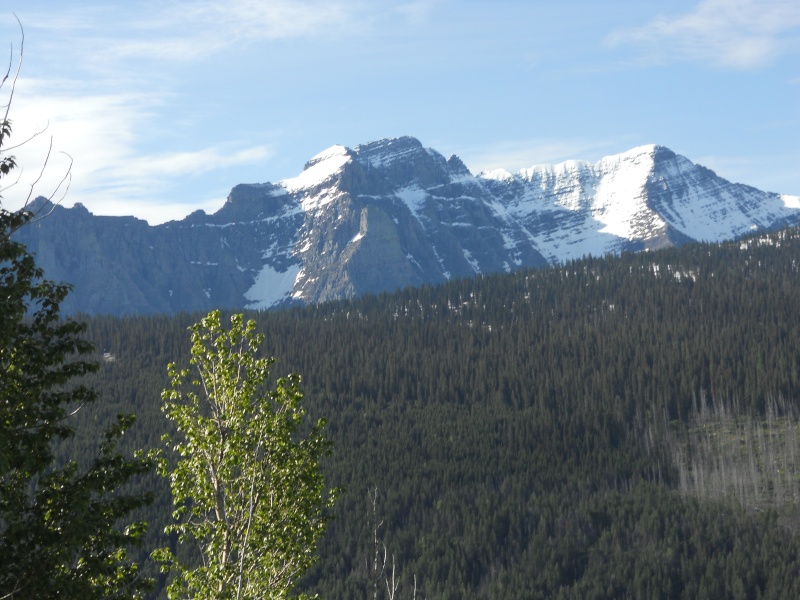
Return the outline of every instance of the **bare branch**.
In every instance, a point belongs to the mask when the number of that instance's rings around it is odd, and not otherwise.
[[[15,71],[13,68],[14,53],[12,44],[9,56],[9,62],[5,73],[0,84],[1,89],[9,79],[11,84],[0,128],[0,148],[7,157],[8,152],[19,148],[41,135],[49,128],[49,124],[37,131],[21,142],[12,146],[3,148],[5,137],[10,134],[9,117],[23,61],[25,36],[24,29],[18,16],[12,12],[20,28],[20,41],[18,61]],[[71,185],[72,171],[74,160],[69,154],[61,152],[69,158],[69,164],[60,180],[47,198],[53,205],[46,214],[40,214],[41,210],[37,211],[35,220],[43,218],[50,214],[55,206],[61,203],[68,192]],[[45,158],[38,174],[31,185],[22,208],[23,211],[28,207],[34,196],[34,188],[42,181],[52,153],[53,141],[51,136]],[[18,184],[21,180],[23,171],[20,169],[16,179],[10,184],[0,188],[1,193]],[[9,160],[11,168],[16,167],[13,156],[3,160]]]
[[[5,148],[4,152],[8,152],[22,147],[37,137],[43,134],[49,127],[49,120],[47,124],[38,131],[32,134],[25,140],[19,143]]]
[[[9,113],[12,104],[16,86],[19,76],[22,64],[25,37],[23,28],[21,22],[16,14],[12,13],[17,21],[20,29],[20,33],[21,37],[20,41],[19,60],[16,71],[11,81],[11,89],[9,95],[3,120],[3,122],[8,122]],[[12,61],[12,57],[10,56],[8,71],[4,77],[1,86],[5,83],[9,76],[11,71]],[[0,148],[2,145],[4,134],[2,130],[0,130]]]
[[[43,214],[39,214],[43,207],[36,212],[34,222],[39,220],[49,215],[62,201],[68,192],[71,184],[73,159],[67,152],[59,152],[69,158],[69,165],[63,176],[47,199],[52,205],[47,213]],[[23,209],[27,207],[31,200],[35,186],[42,178],[47,161],[43,165],[41,170],[36,180],[31,184],[29,193],[24,204]],[[47,158],[48,160],[52,146],[52,139],[48,150]],[[52,201],[60,192],[60,196],[56,202]],[[59,192],[60,191],[63,187],[63,191]]]
[[[21,179],[22,174],[25,170],[21,168],[17,168],[17,177],[15,181],[10,184],[0,188],[0,196],[7,190],[13,187],[18,184]],[[0,600],[2,600],[2,597],[0,597]]]
[[[6,71],[0,83],[0,88],[2,88],[8,78],[10,74],[13,61],[13,43],[11,43],[10,46],[9,59],[9,63]],[[0,597],[1,600],[5,597]],[[6,106],[8,105],[3,105]]]

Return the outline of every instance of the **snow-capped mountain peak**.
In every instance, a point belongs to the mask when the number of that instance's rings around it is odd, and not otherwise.
[[[291,193],[318,187],[323,184],[342,171],[344,165],[352,161],[352,151],[341,145],[335,145],[316,155],[307,162],[302,173],[296,177],[280,181],[279,185]]]
[[[388,166],[398,161],[406,161],[414,155],[425,153],[425,149],[419,141],[415,138],[406,136],[407,137],[389,138],[360,145],[356,147],[355,152],[361,159],[366,161],[374,168],[379,168]]]
[[[45,267],[49,277],[76,285],[63,308],[68,312],[170,312],[227,307],[267,308],[293,303],[311,303],[492,272],[543,266],[581,257],[687,243],[733,239],[748,232],[800,223],[800,197],[774,194],[730,182],[660,145],[645,145],[593,162],[573,160],[553,165],[537,165],[512,173],[501,168],[474,176],[456,155],[448,159],[409,136],[366,143],[351,149],[337,144],[312,157],[298,176],[275,183],[235,185],[225,205],[215,214],[196,213],[181,221],[153,227],[131,218],[96,218],[83,208],[58,209],[34,228],[23,228],[19,234]],[[68,228],[68,237],[57,229]]]

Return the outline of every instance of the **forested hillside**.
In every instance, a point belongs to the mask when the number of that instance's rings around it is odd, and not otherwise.
[[[266,334],[266,351],[278,358],[274,374],[301,373],[311,418],[326,416],[335,451],[323,466],[330,485],[345,487],[321,547],[319,562],[306,577],[303,589],[326,598],[386,597],[394,563],[396,598],[665,598],[800,598],[799,488],[794,490],[800,471],[796,421],[800,384],[800,230],[792,229],[721,245],[689,245],[663,251],[575,261],[558,268],[493,276],[298,309],[252,314]],[[168,386],[166,362],[188,359],[188,327],[199,315],[88,319],[88,334],[99,350],[111,353],[94,380],[103,401],[80,412],[81,427],[91,431],[118,412],[134,411],[139,418],[127,441],[133,447],[154,447],[167,426],[160,409],[160,391]],[[170,512],[166,486],[154,480],[141,483],[158,489],[159,499],[147,511],[152,547]],[[723,475],[725,465],[746,463],[749,469]],[[701,471],[713,485],[692,485]],[[714,436],[728,442],[712,446],[705,441]]]

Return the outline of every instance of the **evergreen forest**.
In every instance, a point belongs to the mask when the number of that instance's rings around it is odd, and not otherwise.
[[[327,598],[466,599],[591,598],[800,598],[800,229],[787,229],[719,245],[693,244],[671,249],[573,261],[560,267],[495,275],[302,308],[248,314],[266,336],[265,353],[277,358],[273,374],[300,373],[310,419],[325,417],[334,452],[322,463],[327,485],[342,488],[314,565],[296,591]],[[118,413],[135,412],[137,421],[121,442],[131,449],[156,447],[169,425],[161,411],[161,391],[169,386],[167,362],[188,363],[190,327],[202,314],[170,317],[83,317],[101,369],[88,380],[101,397],[74,417],[78,435],[60,447],[61,456],[83,460],[90,439]],[[140,479],[135,486],[155,491],[155,502],[140,512],[150,526],[141,552],[176,541],[161,534],[171,512],[168,483],[154,475]],[[162,597],[166,582],[148,562],[157,582],[153,597]]]

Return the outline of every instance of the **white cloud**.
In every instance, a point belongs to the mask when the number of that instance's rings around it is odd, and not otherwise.
[[[153,114],[168,98],[154,93],[80,94],[70,82],[39,81],[20,79],[10,115],[14,126],[12,144],[30,140],[12,151],[20,167],[13,175],[21,177],[17,184],[3,193],[3,206],[12,209],[20,208],[30,195],[30,190],[34,185],[32,196],[51,196],[69,170],[72,184],[65,205],[79,201],[98,214],[131,214],[159,222],[164,211],[151,212],[154,204],[162,205],[165,192],[182,178],[195,177],[235,166],[265,162],[275,153],[268,145],[247,145],[230,142],[198,149],[152,152],[147,150],[148,139],[157,128]],[[52,143],[53,147],[48,161],[48,147]],[[117,212],[110,212],[121,206],[127,207]],[[197,206],[197,200],[191,197],[192,206]],[[15,179],[9,176],[4,185]]]
[[[761,67],[772,62],[780,55],[798,50],[798,29],[800,25],[800,4],[795,0],[701,0],[690,13],[673,17],[660,16],[642,27],[612,32],[605,40],[609,46],[631,45],[638,48],[647,62],[665,63],[675,60],[697,61],[724,68],[749,69]]]
[[[127,179],[152,177],[193,176],[223,168],[263,161],[274,155],[273,151],[268,146],[257,146],[229,152],[217,147],[211,148],[206,148],[196,151],[183,151],[171,153],[142,156],[131,160],[129,164],[123,167],[116,169],[114,174],[117,178],[122,174]]]
[[[60,152],[67,152],[77,160],[72,167],[73,187],[80,188],[109,162],[127,155],[135,134],[131,122],[139,110],[133,98],[121,96],[73,96],[54,92],[49,81],[46,94],[40,83],[21,79],[10,115],[14,127],[12,141],[18,144],[39,132],[40,134],[13,151],[22,172],[21,183],[6,194],[3,201],[15,209],[26,199],[31,185],[37,185],[33,195],[50,195],[69,167],[69,160]],[[54,143],[54,152],[39,182],[35,182],[48,155],[48,145]]]
[[[56,10],[23,13],[20,17],[26,32],[26,54],[10,115],[14,126],[12,143],[35,137],[12,153],[17,157],[19,182],[3,193],[2,206],[18,209],[31,194],[50,196],[69,170],[72,186],[64,204],[79,201],[101,214],[109,214],[93,205],[104,197],[106,201],[139,206],[158,197],[184,177],[196,178],[215,171],[267,161],[275,151],[260,140],[255,143],[208,136],[198,144],[193,133],[205,125],[201,111],[174,113],[175,101],[181,101],[176,75],[162,67],[164,59],[191,60],[237,41],[237,30],[248,27],[248,35],[311,35],[317,33],[323,20],[336,20],[337,9],[307,2],[275,1],[259,13],[258,3],[247,0],[220,1],[151,3],[145,8],[128,4],[98,6],[90,3],[68,4]],[[9,18],[2,21],[2,30],[12,42],[13,71],[21,38],[16,20]],[[4,103],[10,90],[10,80],[0,92]],[[148,57],[159,61],[154,69],[152,63],[139,59]],[[26,76],[33,70],[41,79]],[[49,143],[54,145],[48,160]]]
[[[174,202],[176,191],[186,196],[184,203],[198,206],[197,189],[210,190],[201,176],[268,161],[276,152],[261,140],[244,142],[226,138],[224,130],[197,143],[197,131],[208,125],[203,109],[174,111],[188,94],[180,88],[182,63],[195,62],[200,66],[210,56],[245,43],[291,39],[347,37],[371,31],[397,7],[409,21],[423,18],[431,0],[379,5],[361,0],[180,0],[106,4],[89,1],[61,4],[56,11],[41,4],[28,5],[20,15],[26,34],[27,50],[36,49],[23,67],[11,116],[15,125],[13,141],[18,142],[43,129],[44,133],[15,151],[22,175],[18,184],[3,193],[3,206],[18,209],[30,194],[50,196],[69,170],[72,184],[65,205],[79,201],[98,214],[115,214],[116,207],[128,206],[124,213],[151,218],[152,204],[160,199]],[[6,36],[18,46],[20,34],[16,21],[11,17],[0,23]],[[41,171],[51,140],[54,145],[46,170]],[[195,187],[181,186],[189,177]],[[41,80],[25,76],[33,71]],[[209,73],[209,85],[213,85],[214,73]],[[63,79],[47,78],[58,72]]]

